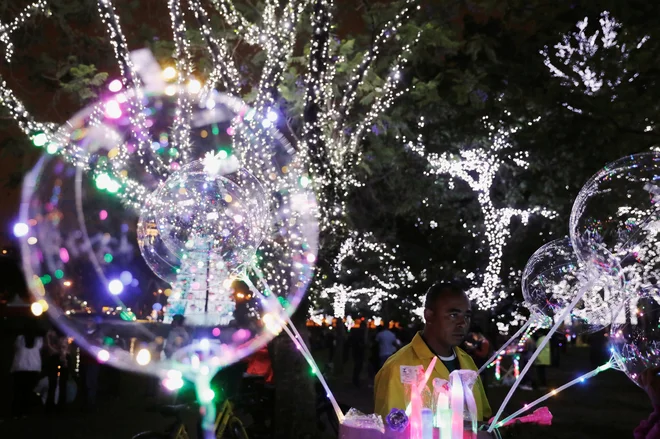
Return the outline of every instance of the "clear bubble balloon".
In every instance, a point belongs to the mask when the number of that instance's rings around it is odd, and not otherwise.
[[[533,312],[550,317],[559,315],[568,307],[582,289],[587,290],[570,313],[573,321],[579,333],[588,333],[598,331],[609,325],[612,321],[613,316],[623,302],[622,279],[616,267],[616,260],[612,257],[604,258],[610,266],[605,274],[596,268],[580,262],[568,237],[547,243],[536,251],[528,261],[522,275],[522,288],[525,301]],[[600,255],[605,255],[606,250],[599,249]]]
[[[657,292],[643,291],[637,291],[630,294],[624,306],[618,312],[610,331],[610,349],[616,362],[617,368],[621,369],[634,382],[639,385],[639,377],[647,368],[660,366],[660,306],[656,300]]]
[[[197,95],[157,92],[136,100],[131,90],[115,93],[78,113],[59,130],[56,141],[47,149],[57,153],[43,157],[24,180],[20,220],[28,228],[21,240],[23,267],[33,295],[60,328],[100,361],[127,369],[161,375],[174,388],[186,377],[212,374],[219,368],[239,360],[266,344],[283,322],[284,313],[292,313],[303,298],[312,275],[317,248],[317,209],[309,178],[290,144],[275,128],[265,129],[261,123],[268,115],[260,115],[237,99],[217,93],[201,98]],[[191,102],[190,113],[176,110],[185,101]],[[180,114],[191,114],[189,120],[181,120]]]
[[[174,265],[165,265],[165,271],[160,273],[161,264],[153,264],[152,270],[164,280],[171,282],[181,273],[180,261],[184,258],[198,260],[213,259],[214,265],[230,274],[236,274],[251,263],[271,221],[265,190],[259,181],[246,170],[239,168],[237,160],[224,160],[212,155],[206,159],[190,163],[174,173],[155,191],[148,197],[142,216],[138,222],[138,240],[142,254],[149,264],[158,253],[174,256]]]
[[[578,257],[585,263],[592,262],[603,271],[610,269],[609,259],[612,255],[619,261],[626,280],[626,289],[632,291],[641,288],[648,288],[657,283],[660,266],[660,174],[660,153],[650,152],[625,157],[607,165],[587,182],[578,194],[571,213],[570,224],[570,236]]]

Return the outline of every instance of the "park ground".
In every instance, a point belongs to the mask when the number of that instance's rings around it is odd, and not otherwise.
[[[9,412],[10,386],[6,381],[6,375],[1,376],[5,381],[0,388],[0,438],[97,439],[128,439],[140,431],[149,430],[163,430],[169,422],[159,414],[149,411],[154,404],[168,400],[169,395],[154,399],[146,396],[147,378],[122,372],[119,389],[111,389],[102,375],[98,409],[90,413],[73,406],[67,413],[54,415],[36,414],[24,419],[15,419],[5,416]],[[651,405],[644,392],[633,384],[623,373],[613,370],[608,370],[549,399],[546,403],[554,417],[552,426],[518,430],[517,437],[579,439],[632,438],[632,431],[651,411]],[[372,411],[373,399],[373,389],[367,381],[361,388],[355,388],[350,381],[351,363],[347,362],[342,375],[331,380],[330,384],[339,401],[368,413]],[[548,381],[552,389],[590,370],[587,348],[574,347],[561,357],[561,368],[553,368],[548,371]],[[544,394],[539,391],[526,391],[518,390],[504,413],[509,413]],[[488,396],[492,406],[496,409],[504,398],[508,387],[488,387]],[[318,353],[320,364],[326,352]]]

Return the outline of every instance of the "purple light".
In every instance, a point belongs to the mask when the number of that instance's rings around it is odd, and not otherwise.
[[[133,278],[132,274],[128,271],[124,271],[120,274],[119,278],[123,285],[127,286],[132,283],[133,279]]]
[[[110,354],[107,350],[103,349],[99,351],[97,355],[97,358],[99,362],[103,363],[107,362],[110,358]]]
[[[66,248],[62,247],[59,251],[60,259],[61,259],[63,263],[68,263],[70,258],[69,255],[69,254]]]
[[[113,119],[117,119],[121,117],[122,115],[122,111],[120,107],[118,102],[115,100],[109,100],[105,105],[105,114],[108,118]]]

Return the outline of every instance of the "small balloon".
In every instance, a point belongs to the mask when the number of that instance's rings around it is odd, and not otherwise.
[[[581,289],[588,289],[572,311],[571,316],[579,333],[588,333],[598,331],[612,323],[613,313],[619,309],[624,300],[622,289],[622,277],[615,274],[621,270],[615,269],[616,261],[613,257],[606,258],[611,265],[607,272],[616,275],[604,274],[592,265],[586,265],[579,260],[568,237],[547,243],[536,251],[527,263],[522,275],[522,287],[524,300],[533,312],[550,317],[558,315],[569,306]],[[599,249],[601,257],[607,250]]]

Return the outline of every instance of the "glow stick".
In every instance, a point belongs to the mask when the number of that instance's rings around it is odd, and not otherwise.
[[[531,318],[502,346],[491,356],[488,361],[484,363],[480,369],[478,370],[478,374],[481,374],[499,355],[504,353],[503,351],[506,347],[526,330],[531,324],[534,319],[533,317],[529,317]]]
[[[449,410],[449,400],[445,386],[448,381],[438,378],[433,380],[434,395],[435,409],[436,407],[435,426],[437,427],[441,427],[440,422],[444,410]]]
[[[422,426],[422,439],[433,439],[433,411],[428,408],[424,408],[421,410]]]
[[[516,381],[514,383],[494,418],[492,423],[488,430],[489,434],[493,430],[506,405],[524,376],[531,367],[542,350],[550,340],[552,335],[564,321],[571,311],[582,298],[587,291],[592,287],[594,281],[590,281],[583,285],[573,300],[565,310],[560,314],[555,323],[541,343],[537,348]]]
[[[434,357],[431,361],[429,365],[424,374],[424,377],[419,388],[419,392],[421,396],[421,392],[425,387],[437,361],[437,357]],[[410,417],[411,411],[411,404],[410,402],[406,409],[406,415]],[[411,395],[411,401],[412,403],[412,395],[415,391],[415,385],[413,385]]]
[[[505,425],[509,421],[517,417],[526,411],[531,409],[542,402],[571,386],[579,382],[581,382],[596,375],[602,371],[612,368],[612,359],[606,363],[591,371],[565,384],[532,402],[524,405],[524,407],[519,410],[498,423],[497,424],[497,428]]]
[[[411,414],[409,415],[410,425],[410,439],[422,439],[423,428],[422,421],[422,403],[421,394],[423,387],[419,383],[415,383],[412,385],[410,406],[411,408]]]
[[[451,419],[451,439],[463,439],[464,423],[464,395],[462,381],[460,376],[457,372],[450,374],[450,388],[451,410],[452,414]]]

